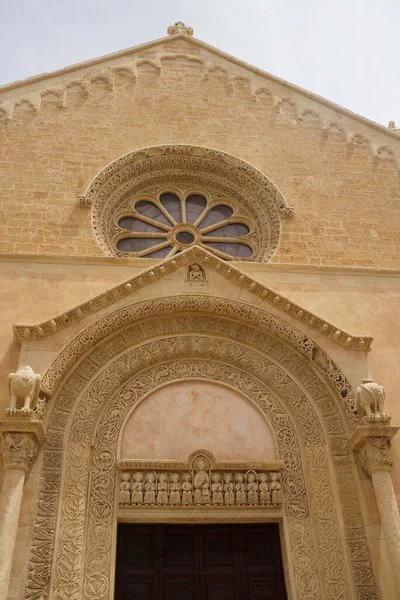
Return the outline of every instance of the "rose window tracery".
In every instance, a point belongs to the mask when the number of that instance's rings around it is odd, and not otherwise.
[[[166,191],[157,196],[140,197],[133,203],[133,209],[117,216],[117,224],[120,233],[115,235],[114,242],[117,251],[147,258],[163,258],[171,256],[193,245],[199,245],[224,259],[245,259],[253,256],[253,243],[249,236],[251,229],[251,224],[246,218],[240,215],[229,200],[213,198],[209,194],[201,193],[178,194]]]

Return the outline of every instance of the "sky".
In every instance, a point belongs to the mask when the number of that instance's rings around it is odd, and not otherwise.
[[[0,0],[0,85],[57,69],[163,37],[169,25],[180,20],[193,28],[195,37],[265,71],[306,89],[385,126],[394,119],[400,127],[400,0],[103,0]]]

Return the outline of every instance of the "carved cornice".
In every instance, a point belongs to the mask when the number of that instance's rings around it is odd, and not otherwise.
[[[12,469],[20,469],[27,471],[35,459],[39,447],[43,442],[45,438],[44,430],[42,422],[36,421],[10,419],[6,420],[0,421],[0,435],[2,439],[2,447],[5,470]]]
[[[186,461],[173,460],[131,459],[120,459],[117,464],[117,469],[122,471],[125,470],[142,469],[147,470],[155,469],[162,470],[186,470],[192,468],[194,460],[199,456],[205,456],[209,461],[211,469],[219,469],[245,471],[253,469],[257,470],[280,471],[283,467],[283,460],[255,461],[219,461],[209,450],[196,450],[188,457]]]
[[[35,325],[28,325],[22,324],[13,326],[14,340],[21,343],[25,340],[40,340],[110,306],[125,297],[129,297],[147,285],[161,279],[183,267],[187,267],[195,262],[207,269],[212,269],[239,286],[245,289],[272,306],[300,323],[330,339],[334,342],[348,349],[362,351],[369,351],[373,338],[368,336],[353,336],[307,310],[248,275],[233,265],[222,260],[199,247],[193,247],[175,256],[161,262],[124,281],[87,302],[78,305],[68,311]]]
[[[348,443],[349,447],[354,450],[359,463],[366,473],[371,475],[373,471],[380,470],[390,470],[394,464],[391,455],[391,440],[400,428],[382,424],[362,425],[355,428],[350,437]]]
[[[191,57],[193,52],[205,52],[211,54],[211,61],[204,64],[205,76],[213,69],[216,60],[232,81],[237,77],[241,77],[244,69],[253,80],[252,93],[250,97],[254,100],[260,90],[266,91],[265,85],[276,84],[294,95],[289,99],[295,102],[298,114],[297,122],[302,124],[310,113],[314,115],[315,123],[320,129],[323,135],[338,127],[338,123],[332,121],[332,112],[343,116],[351,121],[349,130],[340,125],[349,147],[353,144],[353,138],[357,138],[354,128],[358,123],[365,129],[374,131],[381,135],[382,140],[388,138],[395,142],[399,140],[398,128],[385,127],[336,104],[313,93],[253,66],[197,39],[182,31],[169,36],[110,54],[76,64],[48,73],[38,75],[19,81],[0,86],[0,94],[4,94],[6,101],[10,91],[21,89],[21,93],[15,102],[5,102],[0,109],[4,114],[7,122],[12,120],[15,106],[27,99],[33,98],[37,104],[36,109],[40,109],[41,99],[50,89],[56,94],[65,94],[65,89],[69,83],[78,81],[87,90],[86,95],[90,92],[90,80],[101,75],[114,77],[113,69],[118,70],[118,66],[107,68],[111,61],[124,59],[123,68],[136,79],[136,67],[140,62],[140,54],[150,49],[157,54],[157,63],[162,62],[162,58],[166,55],[165,46],[172,42],[184,42],[188,47],[186,56]],[[392,156],[396,158],[396,150],[387,146],[375,146],[370,139],[369,146],[376,158]],[[276,106],[282,102],[282,98],[267,91]],[[304,100],[309,104],[309,100],[313,101],[316,111],[305,107]],[[65,107],[66,103],[61,100],[59,105]],[[254,82],[254,74],[257,78]]]

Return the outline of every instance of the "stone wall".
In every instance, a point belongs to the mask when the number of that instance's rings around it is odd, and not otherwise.
[[[337,112],[314,99],[297,93],[192,44],[172,41],[122,58],[73,71],[21,87],[4,88],[0,96],[1,115],[0,144],[1,251],[74,255],[103,255],[93,236],[89,212],[79,208],[78,197],[103,167],[123,154],[143,147],[167,143],[200,145],[228,152],[256,166],[278,186],[289,204],[295,207],[294,220],[284,223],[281,243],[272,261],[299,264],[398,267],[400,255],[398,244],[399,191],[396,149],[399,144],[398,136],[389,131],[386,135]]]

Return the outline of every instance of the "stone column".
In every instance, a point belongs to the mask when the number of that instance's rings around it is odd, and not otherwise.
[[[359,464],[371,478],[374,488],[380,519],[388,549],[398,593],[400,598],[400,517],[390,471],[393,465],[390,449],[390,440],[397,432],[399,428],[383,424],[359,425],[353,432],[349,440],[349,446],[355,451]]]
[[[36,421],[11,419],[6,421],[0,421],[0,431],[2,439],[2,445],[5,473],[0,498],[0,598],[5,600],[7,596],[19,520],[25,476],[36,457],[39,445],[44,441],[44,432],[42,422]]]

